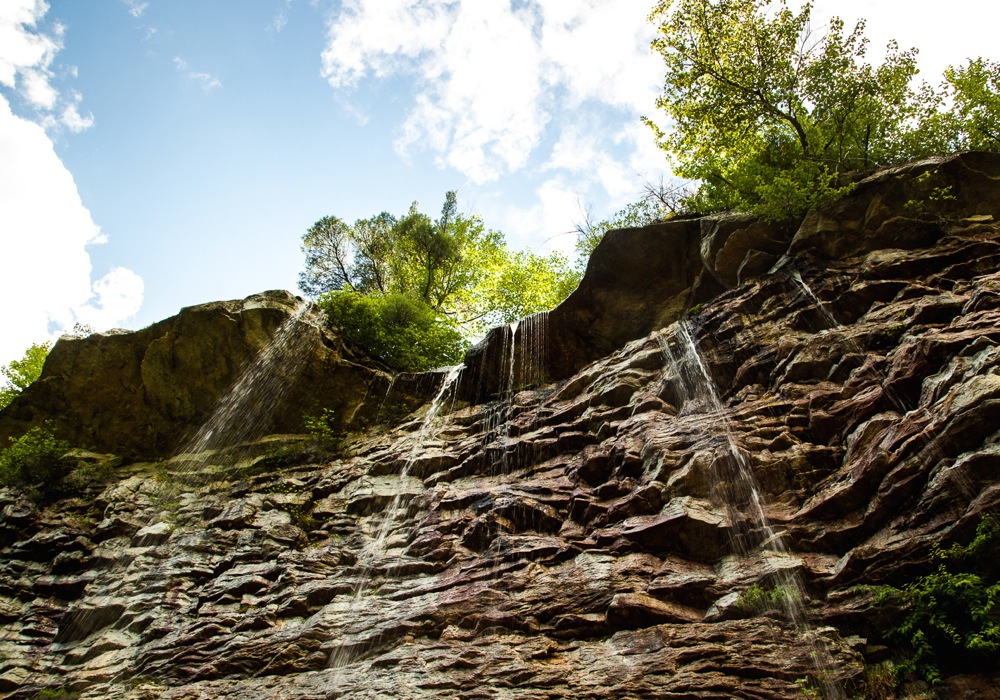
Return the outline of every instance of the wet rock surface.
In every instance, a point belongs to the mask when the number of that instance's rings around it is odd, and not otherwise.
[[[830,693],[859,693],[865,665],[879,659],[870,596],[859,584],[904,584],[932,569],[932,547],[969,541],[982,515],[1000,512],[1000,253],[1000,223],[959,215],[939,220],[937,237],[916,247],[865,247],[830,259],[811,247],[789,256],[779,269],[718,292],[680,322],[658,323],[560,380],[529,387],[500,400],[471,404],[446,391],[436,417],[423,408],[398,425],[357,433],[334,455],[301,436],[283,436],[157,463],[125,462],[96,495],[38,507],[11,491],[0,492],[0,620],[0,697],[28,698],[43,688],[66,688],[86,698],[795,698],[817,677]],[[924,697],[997,697],[1000,681],[992,668],[950,679]],[[796,606],[741,607],[741,593],[798,581]],[[707,248],[730,280],[737,255],[716,240]],[[718,386],[716,401],[695,386],[697,362]],[[758,488],[748,494],[734,465],[745,464]],[[764,250],[760,231],[739,234]],[[767,532],[753,515],[758,506],[766,516]],[[747,231],[746,222],[733,220],[728,231]]]

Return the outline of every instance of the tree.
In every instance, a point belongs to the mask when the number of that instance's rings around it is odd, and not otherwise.
[[[420,370],[460,359],[469,339],[483,334],[492,324],[503,323],[556,305],[579,281],[564,257],[509,252],[502,233],[487,229],[479,217],[458,213],[456,192],[448,192],[439,218],[435,220],[420,212],[415,202],[404,218],[385,213],[347,225],[337,217],[324,217],[305,233],[302,246],[306,256],[306,269],[300,276],[300,288],[308,295],[318,298],[343,333],[374,356],[399,369]]]
[[[833,18],[824,34],[817,36],[810,27],[810,2],[794,13],[785,3],[766,0],[663,0],[649,17],[659,28],[653,46],[666,63],[665,89],[657,103],[671,121],[669,133],[645,118],[671,158],[676,175],[702,181],[688,206],[703,212],[732,208],[756,213],[775,219],[796,215],[817,202],[842,194],[848,187],[838,176],[849,171],[882,166],[959,147],[975,112],[982,133],[992,133],[997,110],[966,109],[968,116],[950,120],[943,117],[948,95],[926,85],[916,90],[911,83],[917,72],[915,49],[903,51],[890,42],[883,64],[874,67],[865,61],[867,44],[862,20],[847,34],[841,19]],[[973,62],[965,69],[953,72],[952,95],[960,110],[966,98],[982,106],[984,94],[997,95],[995,66]]]
[[[39,377],[42,371],[45,361],[52,343],[46,342],[39,344],[32,344],[26,351],[22,359],[12,361],[5,367],[0,367],[0,375],[3,379],[3,386],[0,386],[0,410],[9,405],[15,397]]]
[[[958,148],[973,150],[1000,150],[1000,63],[978,58],[969,61],[967,65],[959,68],[949,67],[945,72],[946,84],[943,89],[945,95],[953,100],[955,116],[958,124],[951,127],[956,134]]]
[[[506,255],[500,264],[482,270],[482,274],[477,284],[470,288],[467,303],[469,316],[463,325],[475,336],[482,336],[489,328],[513,322],[533,313],[554,308],[574,290],[579,282],[579,273],[572,269],[567,258],[559,253],[543,256],[527,251],[517,251]]]
[[[480,268],[493,263],[504,254],[503,234],[486,229],[479,217],[458,214],[456,192],[448,192],[441,216],[435,221],[420,212],[415,202],[405,217],[398,218],[386,212],[356,222],[351,227],[336,217],[324,217],[305,233],[302,245],[306,258],[306,269],[300,276],[300,287],[307,295],[315,297],[327,292],[344,289],[365,294],[406,294],[420,299],[437,311],[450,310],[456,296],[471,284]]]

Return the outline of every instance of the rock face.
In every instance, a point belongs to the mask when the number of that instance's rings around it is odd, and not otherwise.
[[[1000,513],[1000,243],[998,157],[974,154],[938,161],[938,174],[966,169],[952,190],[977,193],[955,210],[920,213],[892,225],[892,212],[859,220],[850,212],[875,212],[896,188],[924,187],[926,163],[875,176],[848,200],[810,214],[799,227],[772,227],[740,217],[719,217],[614,234],[602,244],[581,290],[554,312],[492,334],[453,387],[443,386],[433,401],[401,423],[357,433],[338,455],[325,454],[302,436],[274,436],[243,449],[217,449],[156,463],[127,462],[86,493],[43,507],[1,491],[0,696],[26,699],[44,688],[67,688],[85,698],[796,698],[815,686],[832,698],[861,693],[864,666],[881,658],[871,596],[860,584],[904,584],[932,570],[932,547],[968,542],[983,515]],[[922,697],[1000,697],[1000,680],[994,668],[949,678]],[[620,300],[611,292],[614,279],[635,276],[644,249],[651,264],[669,267],[676,280],[627,280]],[[764,604],[747,608],[744,593],[771,592]],[[679,247],[663,251],[664,231],[673,231]],[[531,384],[539,364],[554,381]],[[501,399],[470,403],[465,398],[500,393]]]
[[[239,413],[241,420],[228,420],[228,435],[215,435],[213,444],[234,443],[272,433],[302,431],[302,414],[327,408],[333,411],[339,426],[374,419],[380,405],[366,401],[370,394],[383,398],[391,378],[372,361],[353,351],[325,327],[314,307],[282,290],[255,295],[240,301],[217,302],[183,309],[178,315],[135,332],[117,331],[83,337],[66,336],[56,343],[46,361],[43,376],[14,401],[0,421],[0,444],[45,420],[53,420],[61,437],[76,445],[131,457],[172,456],[188,442],[204,447],[199,429],[217,419]],[[415,405],[412,382],[402,381],[393,396],[411,408]]]

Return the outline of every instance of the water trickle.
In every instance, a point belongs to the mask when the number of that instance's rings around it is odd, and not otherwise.
[[[404,489],[409,473],[421,450],[437,433],[441,426],[442,411],[459,380],[464,364],[445,368],[440,387],[430,403],[418,429],[411,441],[408,452],[397,478],[397,487],[392,501],[374,527],[374,536],[358,555],[357,566],[358,572],[352,595],[346,610],[346,619],[357,619],[357,613],[366,600],[366,594],[370,589],[375,567],[386,556],[386,542],[403,508]],[[329,654],[328,667],[334,669],[342,669],[351,661],[353,655],[349,646],[342,645]]]
[[[732,422],[720,398],[714,381],[686,324],[677,322],[672,343],[664,334],[658,337],[669,367],[676,377],[682,412],[709,415],[720,429],[719,436],[724,447],[722,457],[714,460],[712,466],[713,499],[727,511],[731,544],[737,556],[744,559],[760,558],[767,570],[766,578],[774,584],[787,617],[811,647],[819,679],[823,687],[824,697],[838,699],[846,697],[843,690],[831,676],[832,658],[824,643],[812,634],[803,608],[804,588],[794,567],[787,565],[795,561],[783,540],[782,534],[775,531],[767,517],[762,493],[749,460],[738,444]]]
[[[197,497],[192,493],[185,493],[193,484],[210,482],[214,474],[204,472],[209,455],[215,450],[259,439],[273,426],[273,419],[305,364],[308,355],[300,350],[314,328],[310,322],[317,309],[304,300],[298,304],[239,377],[219,399],[209,417],[167,464],[175,467],[164,480],[148,480],[143,489],[151,504],[146,513],[146,525],[137,535],[162,524],[168,534],[174,527],[165,517]],[[96,601],[83,596],[77,604],[84,611],[72,632],[74,639],[83,639],[107,624],[96,614],[88,614],[88,610],[102,610],[117,604],[116,593],[119,588],[139,580],[148,582],[151,590],[160,590],[168,577],[167,562],[180,545],[168,536],[169,553],[154,551],[137,555],[125,554],[110,560],[95,573],[98,589],[110,592]],[[153,605],[161,622],[175,613],[168,595],[164,593],[158,604]],[[227,462],[237,458],[228,455]]]
[[[449,394],[457,383],[465,365],[457,365],[446,368],[439,390],[430,403],[399,475],[400,484],[406,479],[420,451],[434,435],[439,427],[439,416]],[[383,552],[386,537],[398,515],[403,494],[401,489],[397,489],[393,502],[386,511],[376,531],[376,536],[363,555],[373,558]]]
[[[548,311],[544,311],[529,316],[522,319],[521,324],[523,330],[521,348],[519,386],[536,386],[544,382],[545,378],[548,358],[547,351]]]
[[[307,354],[299,350],[313,327],[304,321],[318,312],[314,307],[303,300],[278,328],[265,346],[237,380],[217,402],[211,415],[177,453],[197,455],[209,450],[259,439],[267,432],[289,389],[294,385],[293,381],[302,370],[307,359]]]
[[[791,275],[792,280],[803,290],[806,295],[813,303],[815,307],[823,317],[831,329],[841,326],[840,322],[836,318],[829,309],[812,290],[802,277],[798,270],[794,270]]]

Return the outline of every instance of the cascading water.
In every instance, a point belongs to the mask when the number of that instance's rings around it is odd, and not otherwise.
[[[841,325],[824,303],[818,297],[804,280],[798,270],[794,270],[791,274],[791,278],[803,291],[806,295],[813,303],[815,307],[823,317],[831,329]]]
[[[465,365],[457,365],[446,368],[440,388],[430,403],[399,475],[400,482],[407,478],[420,450],[439,428],[438,419],[449,393],[456,385]],[[397,490],[392,503],[386,511],[377,529],[375,537],[362,556],[372,559],[384,552],[385,540],[399,513],[402,499],[402,492]]]
[[[488,458],[488,470],[494,474],[507,472],[510,468],[510,420],[514,412],[516,395],[522,389],[539,385],[545,380],[547,363],[548,312],[539,312],[510,323],[505,327],[500,327],[500,346],[496,355],[500,365],[496,370],[496,398],[485,412],[483,449]]]
[[[864,365],[861,370],[879,385],[883,394],[892,406],[902,416],[910,415],[910,410],[902,399],[887,382],[886,372],[877,372],[868,365]],[[832,314],[825,303],[819,298],[797,270],[792,272],[791,278],[813,303],[832,329],[838,329],[844,327]],[[925,393],[929,391],[933,393],[939,377],[947,378],[953,370],[954,366],[947,366],[941,370],[941,374],[926,378],[924,384],[925,388],[916,406],[929,406],[932,402]],[[970,499],[975,496],[975,488],[968,478],[952,468],[952,480],[965,496]],[[992,347],[981,351],[971,360],[969,370],[972,374],[978,374],[986,363],[986,359],[993,351]],[[867,351],[856,339],[846,338],[846,342],[853,352],[863,354]],[[945,455],[940,448],[934,448],[928,458],[942,459]],[[926,435],[920,439],[925,444],[930,440]],[[916,412],[921,412],[917,407]]]
[[[768,579],[773,582],[787,617],[811,647],[819,681],[827,698],[839,699],[846,697],[843,690],[832,677],[832,658],[824,643],[812,635],[803,609],[804,589],[798,576],[788,564],[794,560],[782,539],[782,535],[774,530],[766,514],[764,499],[748,458],[738,445],[732,423],[722,403],[711,375],[686,324],[681,321],[674,325],[673,345],[664,334],[658,337],[668,366],[676,377],[682,412],[708,414],[719,428],[724,448],[722,457],[714,460],[712,467],[713,499],[726,509],[730,526],[730,539],[736,555],[744,559],[759,557],[768,571]]]
[[[430,403],[418,429],[412,439],[409,450],[398,475],[398,486],[392,501],[375,525],[373,538],[359,553],[356,565],[357,577],[351,597],[346,609],[346,618],[353,618],[365,601],[365,594],[369,591],[375,568],[386,555],[386,541],[403,508],[404,491],[402,487],[420,451],[435,435],[440,428],[439,418],[451,392],[457,384],[465,365],[458,365],[446,368],[440,387]],[[329,655],[328,668],[341,669],[352,660],[351,646],[341,644]]]
[[[791,277],[798,287],[803,290],[827,323],[830,329],[842,329],[844,325],[839,322],[826,305],[815,293],[797,270],[792,272]],[[864,365],[859,369],[874,379],[881,387],[885,397],[900,414],[906,414],[909,410],[900,396],[886,384],[884,373],[878,373],[869,365]],[[861,355],[866,354],[866,349],[855,339],[846,336],[845,341],[848,347],[855,353]]]
[[[303,301],[298,304],[293,312],[279,327],[266,345],[233,385],[218,401],[211,415],[177,453],[178,455],[189,454],[197,455],[218,447],[235,445],[260,438],[270,426],[270,421],[279,409],[292,381],[301,371],[306,361],[306,354],[298,351],[310,327],[303,319],[318,312],[310,303]]]
[[[521,320],[522,336],[519,379],[518,386],[536,386],[544,382],[548,360],[547,353],[548,311],[543,311],[526,317]]]

